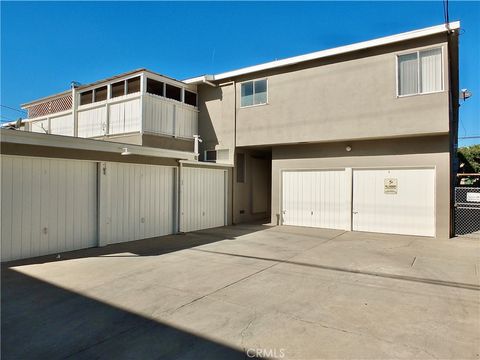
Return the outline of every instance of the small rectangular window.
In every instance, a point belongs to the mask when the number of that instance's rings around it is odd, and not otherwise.
[[[237,153],[236,156],[236,177],[237,183],[244,183],[245,181],[245,154],[241,153]]]
[[[90,91],[86,91],[80,94],[80,105],[89,104],[93,102],[93,90],[88,90]]]
[[[434,49],[424,50],[398,56],[397,61],[398,72],[397,76],[398,86],[398,96],[435,92],[443,90],[442,50],[440,47]]]
[[[113,98],[125,95],[125,81],[120,81],[122,82],[118,82],[111,85],[111,97]]]
[[[210,162],[216,162],[217,158],[217,154],[216,150],[206,150],[205,153],[205,161]]]
[[[184,90],[184,102],[189,105],[196,106],[197,106],[197,94],[194,93],[187,90]]]
[[[174,100],[181,101],[181,88],[168,84],[166,84],[166,97]]]
[[[140,77],[134,77],[136,78],[128,79],[127,82],[127,94],[130,94],[140,92]]]
[[[100,87],[94,90],[94,101],[96,102],[103,101],[107,99],[107,86],[102,86],[104,87]]]
[[[162,82],[147,78],[147,93],[153,94],[155,95],[164,96],[164,83]]]
[[[241,84],[241,107],[256,105],[267,104],[267,82],[266,78],[265,79],[247,82]]]

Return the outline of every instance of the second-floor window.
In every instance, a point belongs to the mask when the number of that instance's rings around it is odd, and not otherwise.
[[[241,84],[241,107],[256,105],[267,104],[267,79],[263,79],[259,80],[245,82]]]
[[[443,77],[442,52],[442,48],[435,48],[401,55],[398,56],[398,95],[400,96],[435,92],[443,90]]]

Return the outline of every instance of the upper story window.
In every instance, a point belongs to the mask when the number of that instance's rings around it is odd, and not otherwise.
[[[129,79],[125,82],[127,82],[127,90],[126,94],[130,94],[140,92],[140,77],[136,77],[134,78]]]
[[[113,83],[111,86],[111,98],[113,98],[125,95],[125,81],[119,81],[121,82]]]
[[[100,87],[94,90],[94,100],[95,102],[107,100],[107,86],[102,86],[104,87]]]
[[[166,97],[174,100],[181,101],[181,88],[168,84],[166,84]]]
[[[149,78],[147,78],[147,93],[153,94],[155,95],[164,96],[164,83],[159,81],[154,80]]]
[[[400,55],[398,57],[398,96],[435,92],[443,90],[443,77],[442,52],[442,48],[436,48]]]
[[[187,90],[184,90],[184,100],[185,104],[191,105],[193,106],[197,106],[197,94],[194,93]]]
[[[93,102],[93,90],[89,90],[89,91],[82,92],[80,95],[80,105],[82,105],[89,104]]]
[[[241,107],[256,105],[267,104],[267,79],[263,79],[259,80],[245,82],[241,84]]]

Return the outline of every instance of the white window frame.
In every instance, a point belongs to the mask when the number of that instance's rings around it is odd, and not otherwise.
[[[443,92],[445,91],[445,71],[444,67],[445,47],[443,46],[432,46],[434,47],[421,48],[414,51],[408,51],[396,54],[396,59],[395,63],[396,69],[395,75],[396,81],[396,97],[401,98],[413,96],[425,95]],[[432,91],[426,92],[420,92],[421,85],[420,82],[420,53],[427,51],[433,50],[436,49],[441,49],[441,90]],[[416,53],[417,57],[417,91],[416,93],[401,95],[399,93],[399,60],[400,56],[408,55]]]
[[[245,81],[239,83],[240,87],[240,108],[247,108],[261,106],[268,105],[269,103],[269,83],[268,78],[264,77],[263,78],[259,78]],[[250,82],[255,83],[256,81],[266,80],[266,103],[248,105],[244,106],[241,105],[242,94],[241,93],[242,85]],[[253,87],[253,100],[255,97],[255,84]]]

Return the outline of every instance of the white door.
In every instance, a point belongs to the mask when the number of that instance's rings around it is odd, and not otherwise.
[[[435,236],[435,206],[434,202],[435,182],[435,169],[420,168],[416,169],[391,169],[353,170],[353,230],[361,231],[402,234],[426,236]]]
[[[107,162],[100,164],[100,244],[104,245],[148,238],[175,233],[175,167],[151,165]]]
[[[290,225],[337,229],[346,229],[349,223],[348,188],[345,170],[319,170],[317,171],[284,171],[282,178],[282,223],[286,225]]]
[[[184,167],[181,171],[181,188],[180,199],[181,203],[180,230],[184,232],[193,231],[222,226],[226,225],[226,170],[219,169]]]
[[[13,260],[97,246],[97,166],[96,162],[1,155],[1,261]]]

